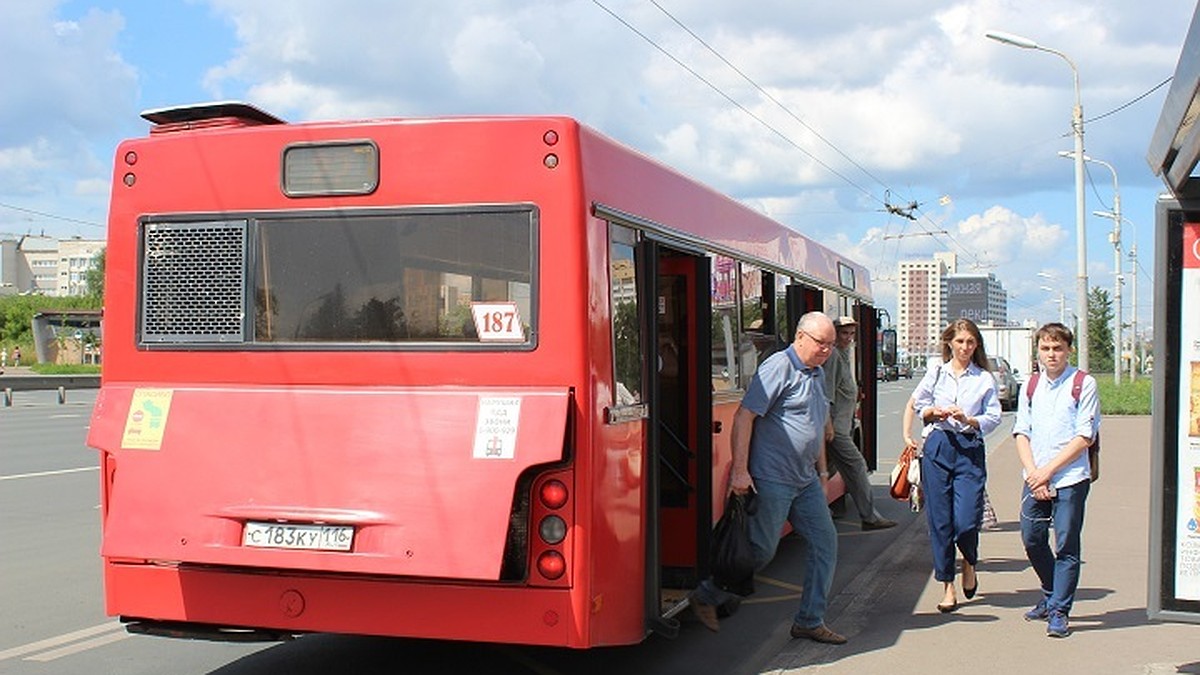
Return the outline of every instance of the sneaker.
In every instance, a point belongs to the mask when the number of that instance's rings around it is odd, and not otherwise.
[[[897,523],[882,517],[872,521],[862,521],[861,526],[864,531],[880,530],[895,527]]]
[[[1039,601],[1035,607],[1025,612],[1023,616],[1026,621],[1039,621],[1046,620],[1049,614],[1046,599],[1044,598]]]
[[[834,632],[823,624],[810,628],[803,627],[798,624],[793,624],[790,633],[793,638],[805,638],[821,643],[838,645],[847,643],[847,638]]]
[[[695,618],[708,629],[713,632],[719,632],[720,628],[716,606],[701,602],[693,596],[689,599],[689,605]]]
[[[1056,610],[1049,613],[1046,632],[1048,637],[1064,638],[1068,636],[1070,632],[1067,615],[1060,611]]]

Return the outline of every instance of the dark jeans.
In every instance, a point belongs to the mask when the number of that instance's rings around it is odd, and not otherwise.
[[[955,552],[956,546],[967,562],[974,566],[978,560],[979,529],[982,523],[984,486],[986,482],[985,446],[982,438],[976,435],[934,430],[924,443],[921,464],[921,487],[924,497],[933,557],[934,576],[938,581],[952,582],[956,577]]]
[[[765,567],[774,557],[785,522],[791,524],[793,529],[807,542],[807,556],[800,605],[793,617],[794,623],[806,628],[814,628],[822,625],[836,566],[837,552],[837,531],[830,515],[821,481],[814,481],[803,488],[756,478],[756,510],[748,519],[748,531],[754,548],[759,569]],[[704,579],[696,590],[695,597],[706,604],[721,605],[733,598],[733,594],[719,588],[709,579]]]
[[[1090,480],[1085,480],[1072,486],[1058,488],[1056,497],[1046,501],[1035,500],[1026,485],[1022,492],[1021,523],[1022,537],[1027,556],[1040,581],[1048,611],[1060,611],[1068,615],[1072,607],[1079,579],[1081,560],[1081,537],[1086,499],[1090,489]],[[1054,550],[1049,546],[1049,532],[1052,526],[1054,531]]]

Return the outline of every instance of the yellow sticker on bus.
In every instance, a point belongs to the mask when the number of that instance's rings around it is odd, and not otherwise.
[[[134,391],[122,438],[121,446],[125,449],[160,450],[166,425],[173,393],[172,389],[159,389],[139,388]]]

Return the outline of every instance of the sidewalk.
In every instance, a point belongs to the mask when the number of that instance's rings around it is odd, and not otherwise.
[[[989,494],[1000,521],[1000,530],[982,532],[978,596],[966,602],[959,592],[960,609],[954,614],[940,614],[934,606],[941,599],[941,584],[933,579],[925,517],[912,520],[886,553],[831,602],[826,621],[851,640],[844,646],[827,646],[803,640],[789,640],[765,672],[778,674],[803,672],[912,674],[961,673],[968,675],[1007,672],[1063,673],[1200,673],[1200,625],[1150,622],[1146,614],[1147,597],[1151,418],[1140,417],[1105,417],[1101,480],[1091,489],[1086,508],[1083,549],[1084,564],[1071,621],[1072,634],[1064,639],[1046,638],[1044,622],[1025,622],[1021,615],[1039,599],[1039,583],[1026,560],[1019,530],[1020,468],[1012,438],[997,436],[989,445]]]

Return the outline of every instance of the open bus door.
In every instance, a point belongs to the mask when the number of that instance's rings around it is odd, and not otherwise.
[[[707,374],[710,370],[710,298],[707,291],[709,258],[677,251],[649,239],[642,244],[644,260],[655,260],[655,275],[647,275],[648,284],[643,321],[648,339],[646,368],[649,393],[646,478],[647,557],[646,612],[648,627],[672,638],[679,629],[674,616],[685,606],[686,590],[708,575],[708,552],[712,521],[712,487],[711,388]]]
[[[857,322],[858,330],[856,337],[858,359],[856,375],[860,390],[859,421],[855,440],[870,472],[876,470],[878,466],[877,436],[878,432],[878,384],[876,374],[878,352],[876,342],[880,323],[876,309],[869,305],[859,304],[854,306],[854,317]]]

